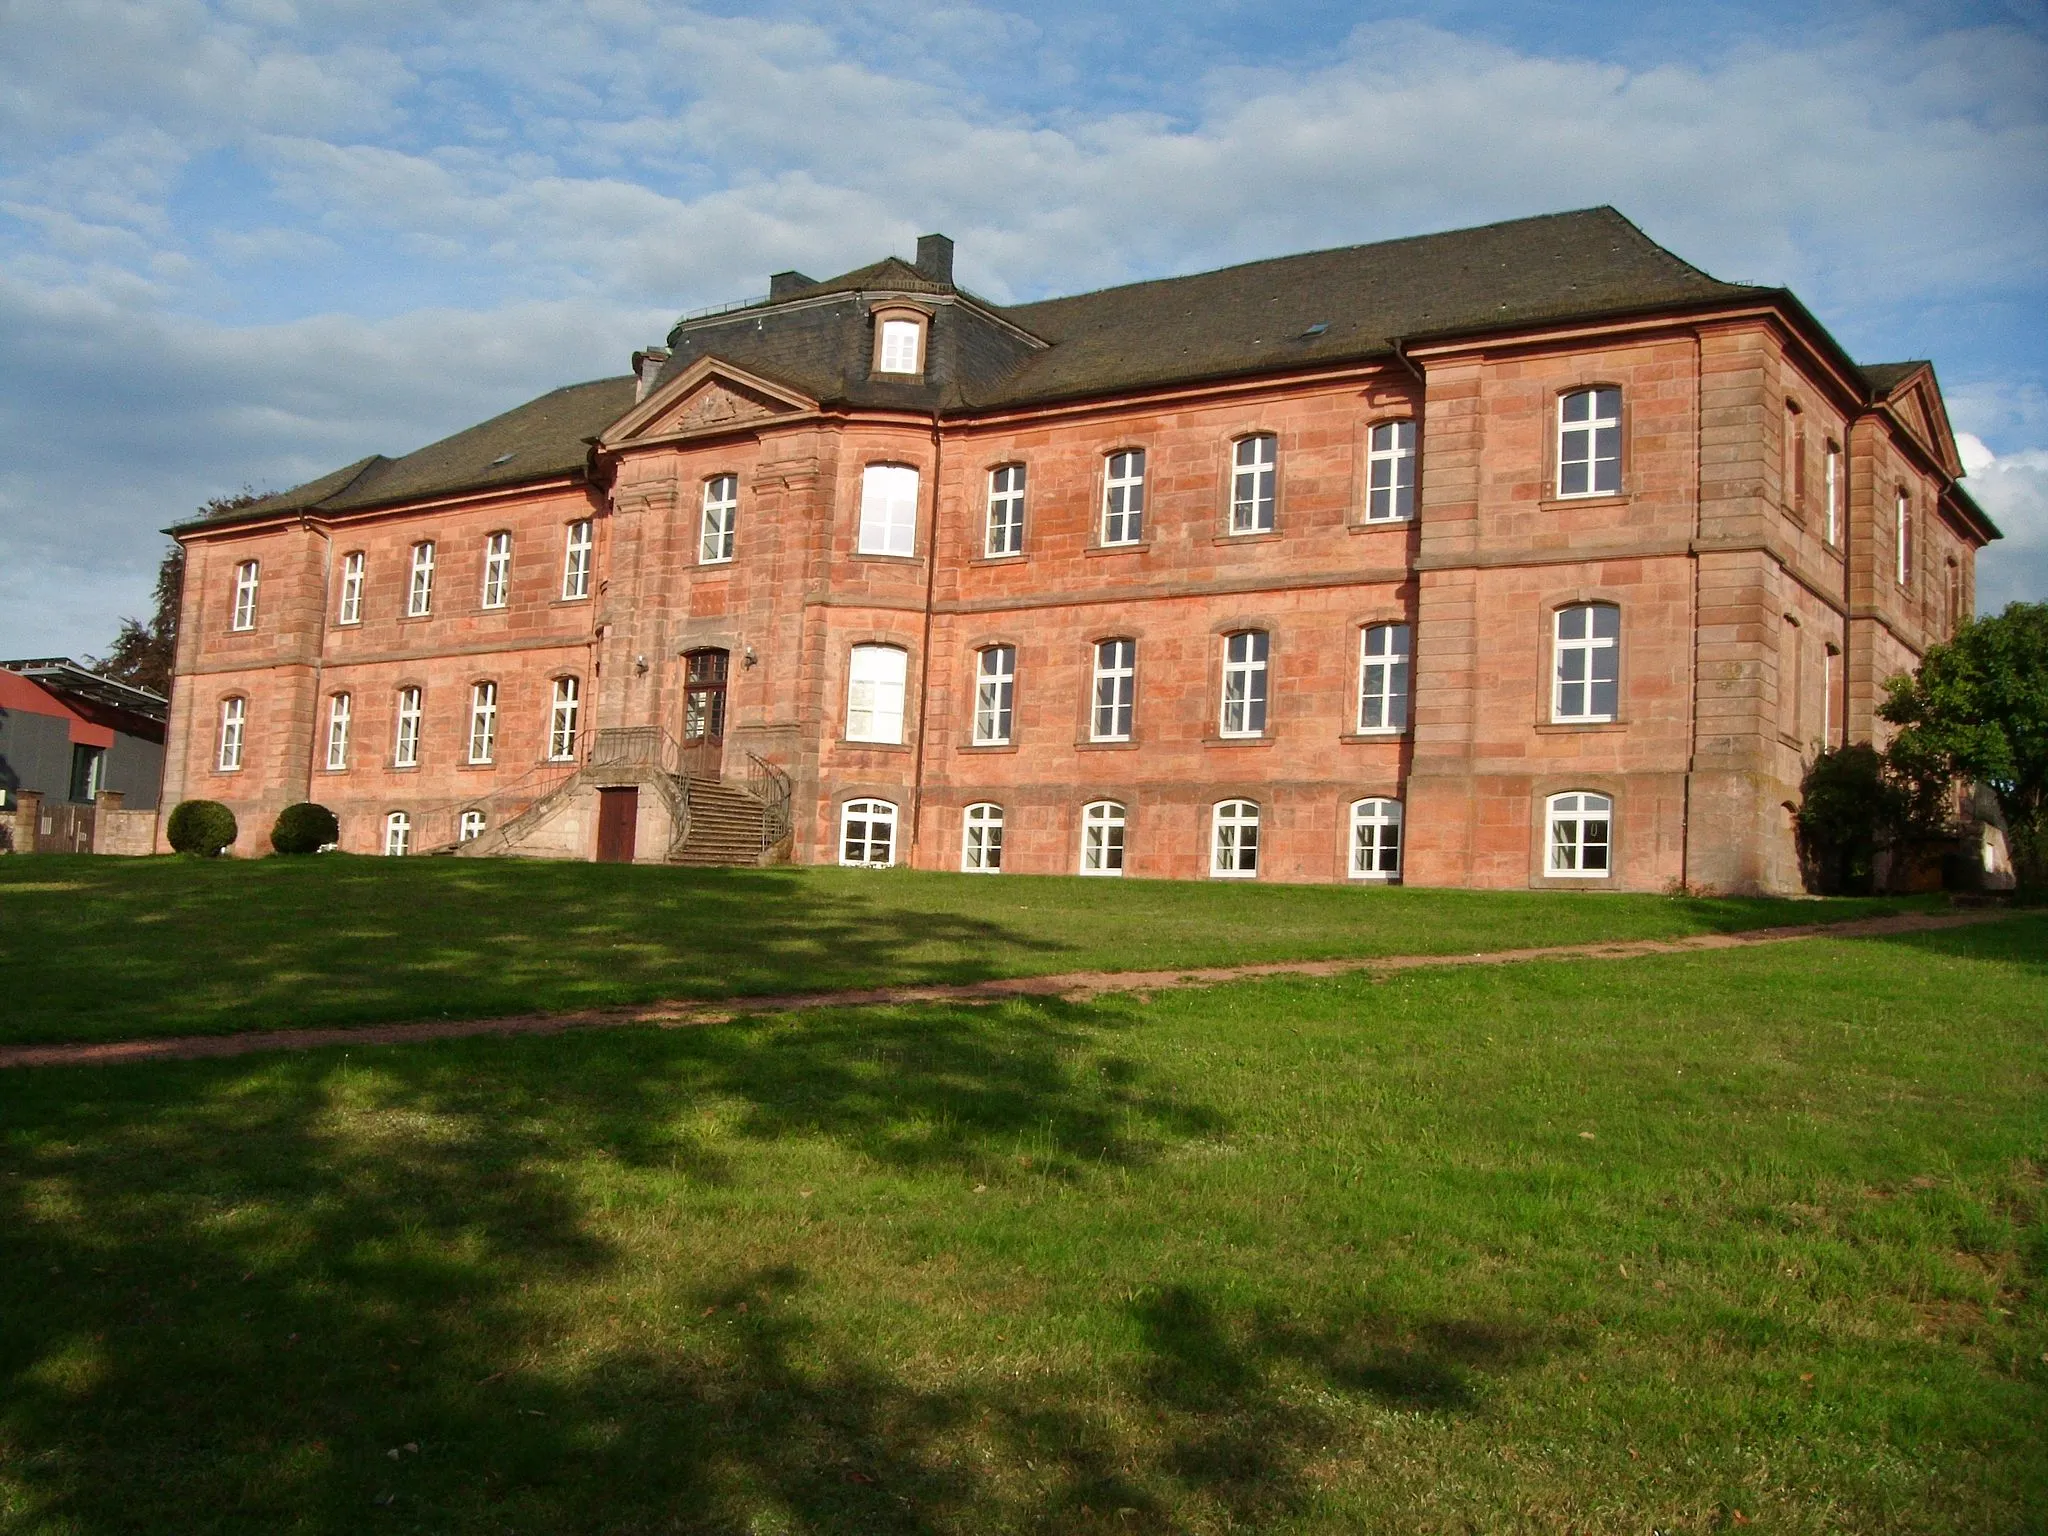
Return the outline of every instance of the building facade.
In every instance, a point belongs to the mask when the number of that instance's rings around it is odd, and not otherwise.
[[[718,862],[776,859],[1043,873],[1615,889],[1797,890],[1790,809],[1817,748],[1873,736],[1882,685],[1973,609],[1975,551],[1998,533],[1969,498],[1930,364],[1855,365],[1789,292],[1714,281],[1602,209],[1272,261],[1005,309],[954,285],[950,241],[824,282],[779,273],[766,300],[684,321],[626,377],[567,388],[400,460],[374,458],[221,518],[175,529],[189,556],[165,805],[199,795],[232,805],[253,853],[277,808],[311,798],[338,812],[345,849]]]

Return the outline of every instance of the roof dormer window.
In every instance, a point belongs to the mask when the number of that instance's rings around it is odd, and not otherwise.
[[[921,375],[924,370],[924,356],[928,317],[912,308],[877,312],[873,370],[876,374],[909,377]]]

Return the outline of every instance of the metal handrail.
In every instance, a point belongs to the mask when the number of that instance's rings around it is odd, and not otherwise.
[[[487,829],[495,830],[500,823],[500,815],[504,806],[520,798],[526,802],[505,821],[514,820],[555,792],[581,769],[583,763],[577,758],[547,760],[535,765],[516,779],[484,795],[463,797],[437,802],[421,808],[416,814],[422,831],[432,818],[452,814],[456,819],[457,835],[459,840],[459,816],[469,810],[485,810]]]
[[[764,851],[773,848],[792,833],[792,815],[793,781],[789,774],[750,751],[748,757],[750,766],[749,787],[764,804],[762,847]]]
[[[661,726],[606,727],[598,731],[590,759],[591,766],[612,766],[624,764],[648,764],[672,774],[677,772],[681,759],[680,745]]]

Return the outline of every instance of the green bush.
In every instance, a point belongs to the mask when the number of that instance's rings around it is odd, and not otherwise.
[[[287,806],[280,813],[270,835],[271,845],[279,854],[311,854],[338,842],[338,820],[332,811],[318,803],[302,802]]]
[[[219,802],[202,799],[181,801],[171,813],[166,826],[166,835],[174,851],[208,857],[218,856],[233,844],[238,835],[238,824],[231,810]]]

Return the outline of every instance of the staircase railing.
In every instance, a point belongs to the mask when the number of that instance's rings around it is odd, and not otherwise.
[[[679,772],[680,745],[660,726],[606,727],[598,731],[590,759],[591,765],[596,767],[630,764],[647,764],[672,774]]]
[[[789,774],[749,751],[748,789],[764,804],[761,847],[764,852],[775,847],[791,835],[793,782]]]
[[[693,816],[691,780],[685,775],[668,773],[659,784],[668,802],[671,815],[671,836],[667,858],[675,861],[691,837]]]
[[[427,829],[441,816],[451,817],[454,838],[438,846],[450,849],[459,846],[460,814],[470,810],[483,811],[486,830],[497,830],[546,800],[581,769],[582,764],[574,758],[541,762],[509,783],[486,794],[436,802],[417,811],[414,816],[424,845]]]

